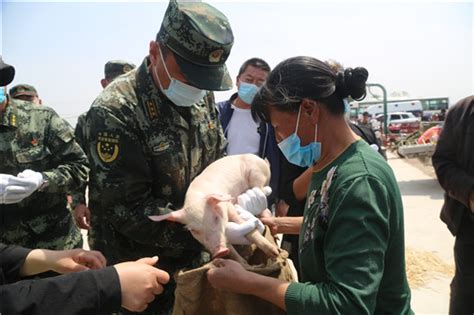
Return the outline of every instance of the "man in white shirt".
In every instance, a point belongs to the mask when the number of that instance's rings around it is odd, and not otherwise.
[[[255,96],[260,88],[264,83],[271,70],[267,62],[259,58],[252,58],[243,63],[236,78],[238,92],[231,96],[229,100],[218,103],[219,116],[228,144],[226,150],[227,155],[251,153],[267,159],[270,163],[272,175],[270,185],[273,191],[269,198],[269,206],[274,202],[275,196],[278,191],[278,184],[280,161],[280,153],[274,135],[272,126],[268,123],[257,122],[252,118],[251,111],[251,104]]]

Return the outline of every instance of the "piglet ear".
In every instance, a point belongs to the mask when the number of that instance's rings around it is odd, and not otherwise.
[[[207,200],[207,204],[211,207],[209,207],[213,212],[216,216],[216,219],[219,220],[219,218],[227,218],[227,215],[224,214],[224,211],[221,206],[218,205],[219,202],[228,202],[232,200],[233,199],[230,195],[226,194],[212,194],[206,196]]]
[[[187,224],[186,215],[184,209],[180,209],[180,210],[173,211],[167,214],[155,216],[149,216],[149,218],[153,221],[162,221],[166,220],[169,221],[178,222],[182,224]]]
[[[217,203],[225,201],[232,201],[233,197],[228,194],[211,194],[206,196],[207,203],[211,205],[211,206],[215,206]]]

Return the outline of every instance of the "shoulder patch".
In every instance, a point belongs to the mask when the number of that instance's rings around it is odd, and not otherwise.
[[[118,157],[119,151],[119,136],[109,132],[99,132],[97,140],[97,153],[99,157],[102,161],[106,163],[110,163],[114,161]]]
[[[155,120],[157,117],[158,119],[158,110],[156,104],[154,100],[146,100],[145,103],[147,111],[148,116],[150,120]]]

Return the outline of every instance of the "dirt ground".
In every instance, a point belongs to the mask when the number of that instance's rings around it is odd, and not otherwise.
[[[412,308],[416,314],[448,314],[449,306],[449,286],[454,270],[453,248],[454,239],[443,222],[439,218],[440,209],[443,203],[443,191],[436,179],[435,173],[430,161],[422,161],[418,159],[404,159],[389,153],[388,162],[394,172],[402,194],[405,218],[405,241],[407,252],[407,272],[412,292]]]

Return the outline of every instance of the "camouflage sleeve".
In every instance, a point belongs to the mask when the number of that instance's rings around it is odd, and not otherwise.
[[[224,134],[224,131],[221,124],[220,119],[216,119],[216,124],[218,124],[218,128],[219,132],[218,133],[217,146],[216,151],[217,159],[224,157],[226,155],[226,151],[227,141]],[[214,93],[209,93],[210,105],[209,110],[214,112],[215,117],[219,117],[219,113],[217,104],[215,102]]]
[[[83,131],[85,124],[85,114],[81,114],[78,118],[74,132],[75,139],[76,141],[81,147],[85,152],[85,147],[84,131]]]
[[[48,181],[48,185],[41,190],[52,193],[59,192],[73,192],[83,188],[86,182],[89,170],[87,158],[83,151],[74,139],[72,128],[68,123],[53,112],[51,118],[48,132],[46,136],[47,146],[52,154],[54,167],[42,172],[44,177]]]
[[[93,106],[87,117],[88,130],[86,135],[90,152],[91,164],[90,197],[106,214],[108,220],[118,232],[135,241],[144,244],[152,244],[163,247],[179,246],[183,249],[195,250],[199,246],[188,231],[182,225],[168,222],[154,222],[149,219],[148,215],[169,213],[172,209],[172,205],[166,200],[158,198],[153,193],[153,187],[159,184],[159,179],[150,164],[142,143],[142,137],[134,123],[123,115],[101,106]]]
[[[74,133],[76,142],[78,143],[83,150],[84,151],[86,151],[84,134],[85,120],[86,114],[85,116],[85,113],[79,116],[75,127]],[[73,209],[76,205],[81,204],[86,204],[85,192],[86,186],[87,185],[83,185],[77,192],[73,192],[71,196],[72,200],[72,205]]]

